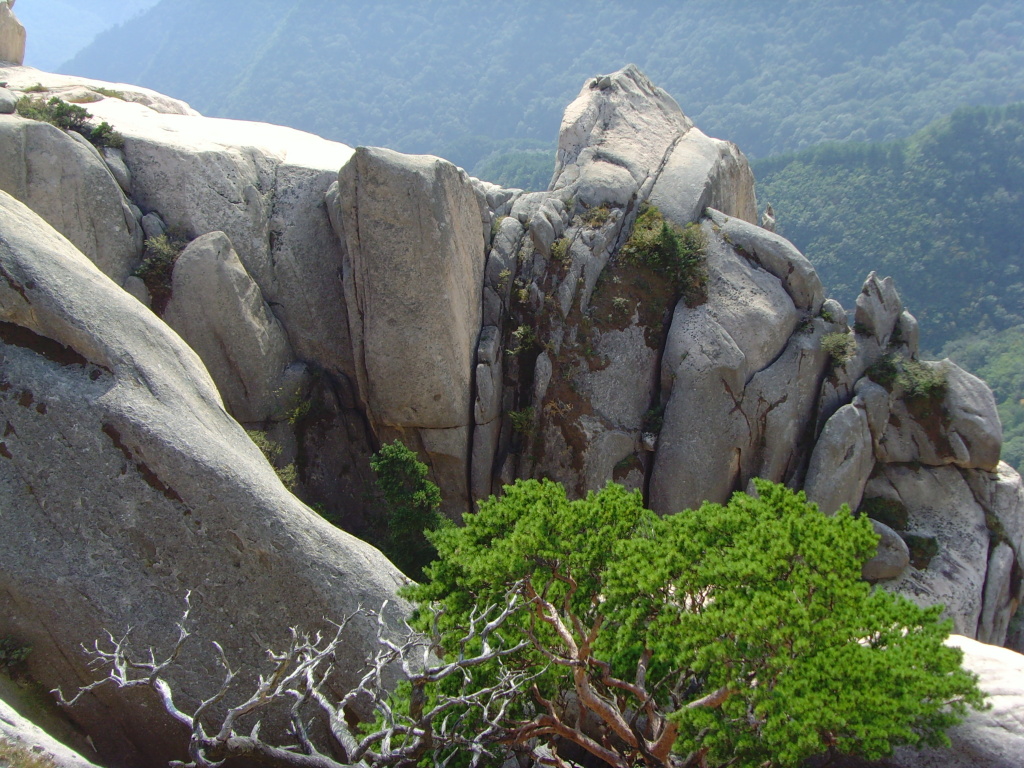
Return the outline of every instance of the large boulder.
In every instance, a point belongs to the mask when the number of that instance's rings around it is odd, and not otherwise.
[[[134,201],[145,214],[157,212],[172,234],[190,240],[217,230],[227,235],[241,262],[288,333],[297,357],[315,363],[338,377],[354,375],[341,277],[341,252],[323,201],[341,166],[353,155],[350,147],[295,130],[272,125],[161,112],[152,107],[115,98],[107,98],[88,107],[100,119],[106,120],[125,136],[124,159],[131,176]]]
[[[100,269],[118,283],[123,283],[142,252],[142,233],[123,193],[107,166],[94,148],[51,125],[11,115],[0,117],[0,154],[5,158],[0,167],[0,189],[25,203],[96,263]]]
[[[645,198],[662,209],[668,219],[681,225],[698,220],[709,205],[750,222],[757,221],[753,174],[744,155],[731,143],[708,137],[697,129],[668,93],[654,85],[634,64],[619,71],[589,80],[565,111],[560,130],[555,172],[551,190],[564,198],[570,194],[587,208],[605,205],[623,207]]]
[[[408,156],[384,149],[360,148],[339,173],[336,220],[345,250],[345,287],[359,395],[371,423],[380,438],[402,437],[425,454],[453,514],[468,509],[468,478],[475,356],[481,325],[485,247],[474,188],[465,172],[444,160],[427,156]]]
[[[4,509],[5,535],[0,545],[0,634],[15,636],[34,646],[27,669],[43,686],[71,691],[95,678],[80,645],[131,626],[136,647],[168,647],[187,591],[193,591],[195,634],[188,661],[173,677],[174,688],[190,701],[213,694],[221,675],[208,648],[216,639],[249,680],[266,647],[282,643],[290,626],[311,628],[364,607],[380,607],[388,599],[397,611],[395,589],[406,581],[378,551],[332,527],[286,491],[261,453],[227,412],[199,357],[158,318],[114,284],[67,241],[21,203],[0,192],[0,423],[5,424],[0,449],[0,508]],[[181,756],[182,730],[170,724],[154,701],[99,691],[69,713],[90,736],[105,761],[120,765],[165,765],[170,756]],[[351,622],[340,664],[347,682],[353,682],[376,632],[370,622]]]
[[[903,463],[915,461],[934,466],[950,464],[969,469],[995,470],[999,462],[1002,440],[1002,430],[993,393],[983,381],[946,359],[938,362],[921,364],[925,369],[938,375],[945,383],[943,394],[939,396],[897,397],[891,404],[889,424],[878,443],[878,459],[890,463]]]
[[[700,219],[709,207],[752,224],[756,219],[756,203],[753,173],[746,158],[734,144],[707,136],[694,126],[674,146],[651,191],[649,202],[659,207],[670,220],[682,225]]]
[[[297,363],[289,367],[287,380],[279,385],[271,381],[280,373],[275,363],[266,380],[251,390],[255,400],[245,411],[260,416],[267,414],[267,393],[279,390],[284,401],[267,426],[269,436],[283,448],[281,462],[296,461],[299,491],[349,530],[365,533],[372,529],[376,503],[367,490],[375,483],[368,459],[377,446],[359,401],[342,272],[342,247],[329,218],[336,206],[325,199],[354,150],[347,146],[281,126],[201,117],[182,104],[178,110],[130,87],[116,86],[125,99],[106,98],[89,105],[97,117],[114,125],[125,137],[124,158],[134,196],[155,233],[165,222],[173,236],[191,239],[216,231],[223,232],[272,313],[268,328],[280,322]],[[251,391],[240,370],[229,384],[223,368],[213,365],[217,382],[226,393]],[[206,338],[226,337],[228,328],[208,327]],[[59,88],[64,80],[44,77],[46,87]],[[203,310],[189,309],[198,319]],[[227,396],[234,411],[236,397]]]
[[[281,377],[293,358],[286,333],[266,302],[259,288],[245,269],[226,235],[221,232],[214,232],[192,241],[177,258],[173,271],[171,298],[162,317],[199,355],[216,383],[230,413],[241,423],[268,422],[275,416],[282,398]]]
[[[671,96],[656,86],[633,64],[619,71],[587,81],[576,100],[566,108],[560,129],[553,191],[568,190],[585,206],[592,207],[604,204],[623,206],[635,199],[642,185],[654,179],[666,161],[672,148],[694,126]]]
[[[26,30],[14,14],[12,10],[13,0],[0,0],[0,62],[6,62],[20,65],[24,62],[26,39]]]
[[[820,310],[824,301],[824,289],[816,272],[808,259],[789,242],[782,237],[735,216],[710,208],[706,212],[725,239],[746,254],[760,266],[780,280],[794,304],[799,308],[814,314]]]
[[[799,319],[799,313],[780,280],[726,242],[709,224],[704,227],[708,240],[707,266],[709,275],[706,302],[692,308],[679,301],[670,325],[661,367],[662,389],[665,412],[651,476],[649,502],[653,510],[666,514],[697,506],[705,500],[722,502],[741,485],[742,452],[752,443],[751,437],[757,428],[744,410],[744,389],[753,376],[776,360],[786,347]]]
[[[818,504],[823,512],[833,515],[844,503],[854,510],[859,506],[865,485],[874,466],[871,434],[866,409],[859,408],[852,403],[840,408],[826,423],[812,453],[804,487],[809,500]]]
[[[910,548],[911,564],[898,578],[885,583],[886,589],[903,594],[921,605],[943,604],[954,625],[954,632],[976,638],[981,615],[989,556],[989,536],[985,511],[975,499],[967,482],[955,467],[926,467],[910,465],[883,465],[865,488],[865,498],[885,500],[905,511],[905,519],[900,521],[898,530]]]

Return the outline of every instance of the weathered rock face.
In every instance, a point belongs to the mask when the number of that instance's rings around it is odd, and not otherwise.
[[[171,298],[162,317],[199,355],[214,379],[229,411],[242,423],[269,422],[281,408],[281,378],[293,358],[286,334],[266,303],[259,288],[243,267],[227,236],[221,232],[214,232],[195,239],[180,255],[174,265]]]
[[[261,341],[251,336],[234,338],[240,309],[210,312],[217,300],[202,307],[183,307],[192,300],[172,301],[178,327],[184,314],[192,317],[190,339],[233,339],[227,351],[208,345],[200,351],[234,416],[267,431],[284,449],[283,464],[297,459],[301,492],[351,529],[364,531],[373,505],[366,491],[374,485],[367,458],[376,447],[355,395],[355,373],[342,280],[341,245],[331,226],[323,197],[352,153],[349,147],[286,128],[201,117],[183,103],[146,90],[9,67],[0,69],[0,76],[19,90],[41,82],[50,95],[86,100],[96,118],[108,121],[127,137],[124,150],[104,151],[100,165],[108,189],[120,188],[128,195],[135,227],[149,238],[170,229],[171,237],[191,239],[216,231],[224,232],[272,314],[255,322],[269,335]],[[268,354],[279,360],[281,328],[298,363],[290,366],[281,382],[278,361],[269,366],[266,381],[253,379]],[[148,292],[138,278],[126,277],[123,287],[149,306]],[[127,268],[137,264],[137,252]]]
[[[159,319],[114,284],[68,242],[22,204],[0,192],[0,422],[5,424],[0,450],[0,508],[4,509],[5,533],[0,551],[0,632],[33,644],[28,671],[45,686],[72,690],[94,678],[78,648],[110,630],[116,633],[132,625],[138,646],[167,645],[189,589],[196,607],[195,660],[174,677],[174,684],[189,698],[210,695],[219,675],[202,649],[217,639],[232,660],[251,670],[266,646],[281,642],[289,625],[312,627],[363,606],[379,606],[405,580],[376,550],[329,525],[288,493],[239,425],[224,410],[217,390],[197,356]],[[179,732],[156,714],[160,709],[107,693],[71,711],[108,761],[123,765],[163,765],[181,744]],[[343,666],[353,676],[372,641],[372,626],[353,624]]]
[[[448,507],[461,513],[467,507],[474,365],[481,324],[482,288],[485,256],[479,207],[473,186],[464,172],[440,158],[404,156],[389,150],[360,148],[340,172],[336,220],[345,248],[345,290],[360,398],[375,431],[382,440],[400,436],[428,455],[433,472],[449,492]]]
[[[0,81],[7,82],[10,89],[19,93],[25,93],[27,89],[42,86],[46,91],[46,99],[55,94],[66,100],[81,103],[97,103],[108,97],[96,89],[119,94],[115,99],[141,104],[158,113],[199,116],[197,112],[184,102],[139,86],[101,81],[61,74],[43,72],[34,68],[5,64],[0,59]]]
[[[633,67],[588,81],[563,118],[554,179],[549,192],[524,195],[515,200],[510,213],[530,235],[510,247],[503,228],[496,238],[485,283],[485,307],[494,306],[491,319],[511,314],[514,320],[502,333],[515,357],[506,363],[506,403],[515,413],[517,433],[501,432],[496,461],[501,482],[518,475],[554,477],[579,493],[602,486],[610,477],[638,489],[648,485],[664,408],[662,353],[674,298],[669,279],[655,270],[614,258],[630,231],[642,203],[656,201],[667,219],[681,226],[700,218],[706,205],[716,203],[732,215],[754,221],[753,181],[747,162],[734,146],[702,135],[668,95]],[[495,252],[519,257],[494,259]]]
[[[709,138],[695,128],[672,97],[654,84],[632,64],[614,74],[596,77],[585,85],[577,99],[567,108],[561,125],[554,181],[550,188],[564,200],[571,195],[587,208],[603,205],[626,206],[634,201],[649,199],[680,225],[699,219],[710,205],[750,222],[757,221],[752,172],[744,156],[731,143]]]
[[[777,278],[736,251],[709,226],[704,227],[709,240],[707,302],[692,309],[679,301],[671,324],[662,365],[662,385],[667,404],[651,480],[650,506],[663,514],[699,505],[705,499],[724,500],[732,491],[745,486],[747,478],[741,478],[746,449],[758,442],[759,425],[751,412],[757,403],[744,402],[744,389],[753,376],[779,358],[801,316]]]
[[[903,504],[908,514],[901,531],[910,548],[912,566],[886,587],[925,605],[943,603],[954,622],[956,633],[976,637],[988,562],[989,538],[984,511],[975,500],[967,483],[958,471],[952,467],[932,468],[889,465],[883,468],[880,475],[871,481],[867,496],[893,499]]]
[[[0,62],[6,62],[21,65],[24,61],[26,38],[26,30],[14,14],[12,10],[14,0],[0,0]]]
[[[120,284],[126,278],[142,252],[142,232],[121,189],[95,149],[53,126],[12,115],[0,117],[0,153],[4,158],[0,171],[0,188],[29,206],[91,259],[110,277]]]
[[[865,410],[851,403],[842,407],[828,420],[811,456],[805,486],[808,498],[818,504],[822,511],[828,514],[834,513],[843,504],[849,504],[854,508],[858,507],[871,471],[874,466],[870,428]]]

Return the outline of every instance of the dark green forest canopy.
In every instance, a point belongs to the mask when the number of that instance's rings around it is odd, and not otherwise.
[[[923,346],[934,351],[953,338],[987,329],[1002,330],[1024,322],[1024,103],[1000,108],[963,108],[904,141],[880,144],[826,144],[795,155],[776,157],[755,163],[759,201],[773,203],[780,233],[792,241],[814,264],[831,294],[850,309],[868,271],[893,276],[904,303],[921,322]]]
[[[377,3],[356,0],[164,0],[145,15],[104,34],[62,68],[67,72],[148,86],[186,100],[205,114],[279,122],[353,144],[383,145],[404,151],[438,153],[470,169],[511,147],[510,138],[553,147],[563,109],[588,77],[634,63],[670,92],[704,132],[734,141],[754,157],[796,150],[827,140],[886,140],[905,136],[963,104],[1001,104],[1024,98],[1024,5],[1015,0],[899,1],[794,0],[768,4],[754,0],[595,0],[577,5],[528,0],[514,4],[485,0],[429,0]]]

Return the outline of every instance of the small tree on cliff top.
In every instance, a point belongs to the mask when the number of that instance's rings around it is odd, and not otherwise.
[[[457,627],[482,606],[502,602],[510,589],[523,597],[526,606],[501,627],[506,648],[524,644],[521,652],[502,659],[503,669],[544,670],[507,715],[505,742],[548,741],[555,756],[569,742],[614,766],[794,766],[813,754],[828,750],[875,759],[891,753],[893,745],[948,745],[943,731],[984,701],[973,676],[960,668],[961,652],[942,644],[950,629],[939,608],[921,609],[905,599],[870,587],[859,578],[862,564],[873,555],[878,541],[867,519],[855,519],[846,508],[832,518],[823,515],[802,496],[778,485],[757,481],[758,498],[738,493],[726,505],[706,504],[699,509],[661,518],[644,509],[639,495],[612,484],[580,501],[568,501],[562,486],[549,482],[525,481],[508,488],[504,497],[483,502],[462,528],[448,528],[431,535],[440,559],[425,570],[429,582],[408,589],[411,598],[444,606],[441,621]]]

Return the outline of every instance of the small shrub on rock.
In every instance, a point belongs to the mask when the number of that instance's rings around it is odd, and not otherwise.
[[[96,147],[106,147],[119,149],[124,147],[125,143],[123,135],[113,129],[107,122],[103,121],[99,125],[92,129],[87,137]]]
[[[53,97],[47,102],[27,96],[23,96],[17,103],[16,108],[18,114],[29,119],[45,122],[65,130],[71,130],[82,133],[86,130],[87,123],[91,115],[86,109],[78,105],[67,103],[57,97]]]
[[[513,431],[518,434],[529,435],[533,428],[534,414],[534,410],[531,406],[518,411],[510,411],[508,414]]]
[[[559,238],[552,243],[551,250],[551,258],[556,261],[563,262],[567,259],[568,253],[569,241],[565,238]]]
[[[153,311],[161,317],[171,297],[173,267],[185,244],[182,240],[171,239],[165,234],[146,240],[142,261],[132,274],[143,280],[150,294]]]
[[[874,381],[889,389],[897,388],[901,390],[905,398],[912,400],[925,400],[942,398],[945,394],[947,385],[946,377],[942,369],[912,359],[906,358],[894,353],[890,353],[883,356],[867,369],[868,376]]]
[[[611,213],[607,205],[603,205],[598,207],[594,207],[587,210],[580,216],[583,223],[590,227],[595,228],[601,227],[609,220]]]
[[[294,493],[298,484],[298,475],[294,461],[283,467],[278,467],[276,463],[282,452],[282,446],[269,438],[266,432],[257,430],[247,430],[247,434],[255,445],[259,448],[273,468],[281,482],[290,492]]]
[[[18,666],[25,661],[31,652],[32,646],[21,642],[11,637],[2,637],[0,640],[0,668],[9,668]]]
[[[908,359],[903,362],[902,369],[897,377],[897,382],[903,389],[906,397],[914,399],[942,398],[945,394],[947,383],[946,377],[941,369],[928,365],[916,360]]]
[[[821,347],[830,357],[834,367],[841,367],[851,360],[856,352],[856,341],[851,335],[842,332],[828,333],[822,338]]]
[[[124,146],[124,137],[104,121],[94,128],[89,122],[93,116],[84,107],[66,102],[56,96],[44,101],[24,95],[16,104],[17,113],[25,118],[48,123],[66,131],[73,131],[80,134],[96,146],[119,148]]]

